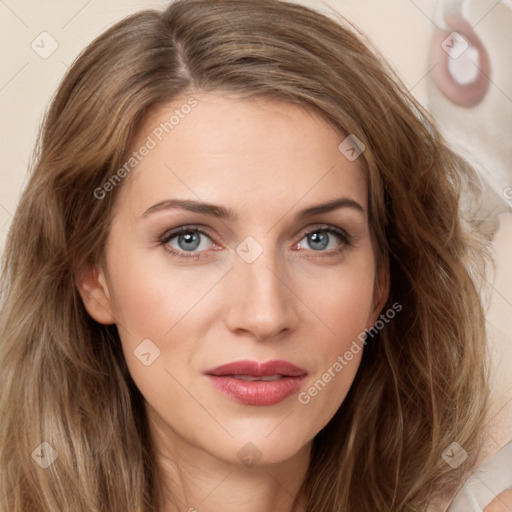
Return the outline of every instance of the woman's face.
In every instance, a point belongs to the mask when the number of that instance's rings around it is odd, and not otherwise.
[[[362,356],[360,334],[377,320],[387,296],[387,271],[377,272],[368,223],[367,178],[358,159],[349,159],[339,147],[345,137],[321,119],[290,104],[266,100],[244,101],[205,92],[157,109],[146,119],[133,144],[137,162],[119,186],[103,267],[84,275],[80,288],[89,313],[101,323],[117,323],[128,368],[147,403],[148,417],[159,448],[169,454],[201,452],[225,461],[266,464],[287,460],[308,448],[308,443],[329,421],[348,393]]]

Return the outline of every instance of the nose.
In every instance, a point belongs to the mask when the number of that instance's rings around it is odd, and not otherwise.
[[[298,318],[296,307],[298,299],[293,292],[293,278],[283,265],[278,265],[278,259],[275,255],[275,251],[265,248],[262,253],[252,262],[247,261],[237,255],[233,269],[230,273],[229,290],[229,300],[226,320],[227,326],[231,331],[240,334],[250,335],[260,341],[270,339],[275,339],[294,330],[297,324]]]

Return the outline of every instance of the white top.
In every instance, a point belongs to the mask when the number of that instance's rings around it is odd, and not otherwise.
[[[459,491],[446,512],[482,512],[497,496],[507,489],[512,487],[512,441],[510,441],[491,457],[485,461],[483,465],[473,472],[464,485]]]

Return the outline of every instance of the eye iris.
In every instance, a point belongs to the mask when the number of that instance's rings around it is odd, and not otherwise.
[[[193,250],[197,248],[200,243],[200,235],[195,232],[188,232],[178,236],[178,244],[180,248],[186,251]],[[186,243],[191,245],[182,245],[181,241]]]
[[[323,249],[327,247],[329,241],[327,233],[319,231],[309,235],[308,238],[311,247],[316,250]]]

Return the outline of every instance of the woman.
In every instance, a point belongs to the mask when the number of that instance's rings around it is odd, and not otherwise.
[[[171,4],[165,12],[143,11],[118,23],[89,45],[69,70],[55,96],[42,129],[37,161],[13,221],[5,254],[3,278],[2,344],[1,511],[176,511],[180,510],[387,511],[433,510],[452,496],[477,461],[487,394],[484,318],[475,277],[483,270],[483,243],[471,230],[473,219],[459,215],[462,190],[478,188],[472,169],[446,146],[428,115],[354,31],[304,7],[280,1],[184,0]]]

